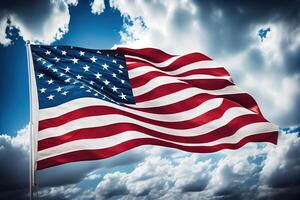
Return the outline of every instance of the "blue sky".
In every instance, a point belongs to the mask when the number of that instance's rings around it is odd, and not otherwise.
[[[299,0],[282,3],[278,1],[266,2],[255,1],[251,2],[227,1],[121,1],[117,0],[105,1],[81,1],[71,0],[49,1],[20,1],[0,2],[0,60],[2,72],[0,82],[1,97],[0,112],[0,159],[1,165],[0,174],[4,179],[0,185],[0,198],[22,199],[26,197],[27,189],[27,164],[29,108],[28,82],[25,40],[31,39],[34,43],[60,45],[69,45],[100,49],[109,49],[118,45],[133,47],[157,47],[170,53],[179,54],[194,51],[199,51],[208,55],[224,65],[231,73],[234,80],[240,87],[254,96],[267,119],[281,127],[286,127],[281,133],[277,147],[266,144],[250,144],[237,151],[223,151],[219,153],[202,155],[156,147],[141,147],[111,158],[100,161],[73,163],[47,169],[38,173],[41,199],[157,199],[172,199],[176,198],[189,199],[234,199],[238,198],[251,199],[277,198],[284,197],[296,198],[300,187],[300,162],[298,157],[300,148],[299,131],[300,118],[298,110],[300,99],[299,85],[300,81],[300,27],[298,22],[300,18]],[[261,28],[271,28],[262,42],[258,34]],[[152,175],[146,174],[151,169]]]

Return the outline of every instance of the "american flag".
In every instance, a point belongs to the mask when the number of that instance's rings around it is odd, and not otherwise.
[[[87,160],[104,159],[142,145],[156,145],[180,149],[189,152],[206,153],[218,151],[224,149],[237,149],[249,142],[269,142],[277,144],[278,128],[265,119],[259,109],[254,99],[235,85],[226,69],[202,53],[192,53],[180,56],[170,55],[158,49],[148,48],[140,49],[118,48],[114,50],[95,50],[69,46],[55,46],[31,45],[31,51],[35,74],[32,78],[36,84],[38,100],[37,166],[37,170],[66,163]]]

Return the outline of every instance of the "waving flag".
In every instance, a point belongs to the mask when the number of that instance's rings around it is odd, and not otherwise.
[[[261,113],[254,99],[235,85],[232,80],[229,73],[221,66],[208,57],[200,53],[192,53],[181,56],[170,55],[160,50],[151,48],[137,49],[119,48],[115,50],[96,50],[67,46],[51,46],[31,45],[32,60],[34,67],[34,74],[31,78],[36,84],[38,111],[37,156],[37,170],[70,162],[107,158],[142,145],[156,145],[175,148],[191,152],[205,153],[218,151],[224,149],[237,149],[249,142],[270,142],[276,144],[278,135],[277,128],[266,120]]]

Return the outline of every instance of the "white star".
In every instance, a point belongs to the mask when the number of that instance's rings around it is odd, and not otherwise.
[[[101,52],[99,50],[95,53],[101,54]]]
[[[55,96],[56,95],[51,95],[53,94],[49,95],[48,98],[47,96],[48,100],[53,100]]]
[[[57,46],[55,46],[54,49],[57,49]]]
[[[114,58],[112,61],[113,63],[117,63],[117,62]]]
[[[69,78],[64,81],[64,82],[69,83],[71,80],[71,78]]]
[[[47,69],[50,69],[52,66],[52,64],[49,64],[47,67]]]
[[[100,79],[101,75],[102,76],[98,71],[96,75],[95,73],[96,79]]]
[[[55,62],[59,62],[60,58],[57,57],[53,58],[57,61]]]
[[[121,69],[125,68],[121,65],[119,65],[119,68]]]
[[[59,77],[60,76],[61,77],[65,75],[64,73],[60,73]]]
[[[94,96],[98,96],[98,93],[95,93]]]
[[[50,55],[51,53],[52,52],[47,50],[45,53],[46,55]]]
[[[81,78],[82,80],[82,76],[78,74],[76,77],[76,78],[80,80]]]
[[[103,82],[106,86],[107,85],[110,83],[108,80],[104,80]]]
[[[41,61],[42,59],[40,56],[37,60],[37,61]]]
[[[59,86],[56,90],[58,92],[60,92],[63,88]]]
[[[94,81],[92,81],[88,82],[92,85],[94,84]]]
[[[54,72],[55,72],[59,71],[56,69],[51,70]]]
[[[115,78],[117,78],[117,74],[113,73],[112,76]]]
[[[118,89],[120,89],[115,86],[113,86],[112,89],[114,92],[117,92]]]
[[[67,53],[67,52],[63,50],[61,53],[63,54],[61,55],[66,55]]]
[[[65,70],[65,73],[70,72],[70,69],[72,69],[67,66],[64,70]]]
[[[121,83],[124,84],[126,82],[123,80],[121,80]]]
[[[74,58],[70,60],[74,61],[73,62],[73,64],[77,64],[79,59],[75,58]]]
[[[124,73],[120,70],[118,70],[119,73]]]
[[[85,91],[89,93],[92,91],[89,89],[87,90]]]
[[[78,83],[78,81],[74,81],[72,84],[74,85]]]
[[[108,70],[108,66],[109,67],[106,63],[102,65],[103,69],[104,69]]]
[[[122,93],[120,93],[122,94],[118,96],[122,98],[121,99],[127,100],[126,99],[126,95]]]
[[[66,94],[67,96],[68,91],[63,91],[65,92],[60,93],[65,96]]]
[[[41,93],[45,93],[46,89],[47,88],[41,88],[40,91]]]
[[[46,64],[46,61],[43,61],[42,63],[43,65]]]
[[[53,84],[54,80],[51,79],[47,81],[49,85],[50,84]]]
[[[93,62],[91,63],[95,63],[97,59],[98,58],[95,58],[94,56],[89,59]]]
[[[80,87],[81,89],[85,87],[86,86],[82,85]]]
[[[44,77],[44,74],[40,73],[38,76],[38,78],[40,78]]]
[[[84,72],[89,71],[89,68],[91,68],[87,65],[86,64],[84,68],[83,66]]]
[[[85,52],[81,51],[80,52],[80,56],[84,56]]]

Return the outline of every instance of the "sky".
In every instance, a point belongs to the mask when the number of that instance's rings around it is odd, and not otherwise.
[[[236,151],[226,150],[211,154],[194,154],[168,148],[148,146],[139,147],[111,158],[97,161],[88,161],[67,164],[42,170],[37,173],[40,199],[267,199],[296,199],[300,192],[300,143],[299,134],[300,114],[299,110],[300,100],[299,84],[300,80],[300,0],[284,1],[245,1],[231,0],[227,1],[157,0],[144,1],[140,0],[112,0],[108,1],[96,0],[47,0],[43,1],[29,0],[0,1],[0,88],[1,92],[0,105],[0,199],[26,199],[28,194],[28,144],[29,98],[25,40],[37,44],[68,45],[99,49],[110,49],[119,46],[124,46],[136,48],[153,47],[161,49],[171,54],[182,54],[196,51],[206,54],[226,67],[237,85],[252,95],[257,101],[265,117],[275,124],[281,127],[278,145],[251,143]],[[268,30],[263,39],[259,35],[259,30]]]

